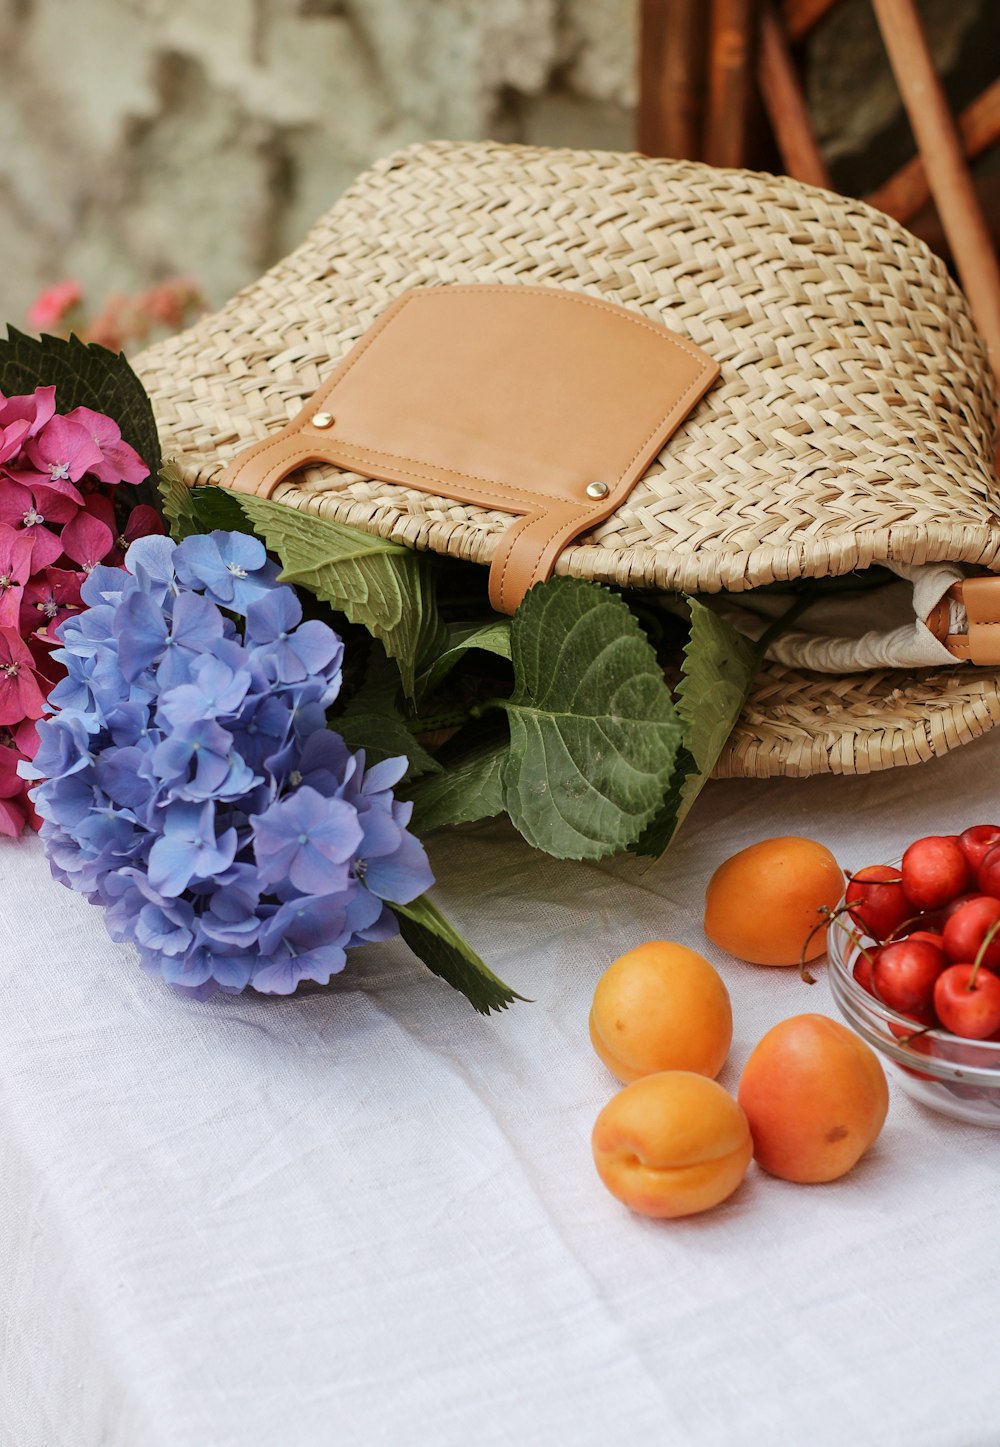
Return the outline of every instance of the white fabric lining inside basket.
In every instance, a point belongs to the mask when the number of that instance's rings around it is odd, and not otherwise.
[[[778,637],[768,650],[768,656],[786,665],[823,673],[842,674],[891,667],[906,668],[954,665],[957,660],[929,630],[924,621],[952,585],[967,576],[962,566],[950,563],[912,565],[896,562],[885,565],[901,580],[882,587],[828,596],[810,605],[790,631]],[[699,600],[747,636],[756,639],[790,604],[790,595],[750,591],[743,594],[702,595]],[[966,632],[965,610],[950,600],[952,612],[949,633]]]

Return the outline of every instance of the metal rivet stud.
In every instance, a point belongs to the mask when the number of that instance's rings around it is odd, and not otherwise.
[[[320,411],[312,415],[310,420],[312,425],[320,429],[325,429],[331,427],[335,421],[334,417],[330,412]]]
[[[595,499],[601,499],[606,497],[610,490],[608,484],[602,481],[593,481],[587,485],[585,490],[588,497]]]

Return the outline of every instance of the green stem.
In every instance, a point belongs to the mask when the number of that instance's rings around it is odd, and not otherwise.
[[[809,587],[775,620],[754,643],[758,661],[762,661],[770,645],[777,637],[786,632],[805,610],[825,595],[818,584]]]
[[[966,989],[970,992],[974,992],[979,971],[987,949],[1000,929],[1000,920],[997,920],[987,931],[977,954]]]
[[[425,733],[432,733],[442,728],[457,727],[467,721],[469,713],[459,710],[454,710],[430,716],[417,717],[404,720],[407,730],[415,736]]]

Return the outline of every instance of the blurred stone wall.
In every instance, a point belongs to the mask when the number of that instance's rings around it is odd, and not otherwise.
[[[637,0],[0,0],[0,316],[18,322],[40,288],[71,275],[82,282],[95,305],[110,291],[128,291],[166,275],[191,274],[217,304],[292,247],[356,174],[375,158],[416,139],[483,137],[614,149],[632,146]],[[899,110],[863,0],[852,0],[820,44],[822,63],[811,79],[821,130],[833,157],[863,147]],[[954,62],[983,12],[998,0],[922,0],[936,40]]]
[[[371,160],[417,139],[498,136],[618,148],[631,144],[635,37],[631,0],[44,0],[0,0],[0,315],[18,321],[40,287],[72,274],[96,297],[175,273],[191,274],[218,303],[295,245],[308,227]]]

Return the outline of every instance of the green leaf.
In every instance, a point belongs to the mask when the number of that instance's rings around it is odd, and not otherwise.
[[[631,848],[631,852],[643,856],[659,857],[667,848],[705,779],[699,774],[696,762],[687,748],[682,745],[678,750],[674,772],[664,799],[658,811]]]
[[[179,542],[191,534],[203,530],[198,527],[192,502],[192,493],[184,481],[178,465],[172,460],[165,463],[159,471],[158,489],[163,513],[170,526],[170,533],[174,540]]]
[[[419,680],[420,694],[433,692],[461,659],[469,650],[480,649],[509,660],[511,656],[510,633],[510,619],[498,617],[483,625],[452,625],[447,631],[443,648],[432,661]]]
[[[434,560],[426,554],[270,500],[242,494],[236,500],[257,534],[281,560],[283,581],[304,586],[351,621],[367,628],[397,661],[407,696],[415,697],[417,672],[439,653],[446,640],[446,631],[437,609],[433,582]]]
[[[160,470],[158,487],[164,514],[170,524],[172,537],[178,542],[189,536],[218,530],[243,532],[253,535],[253,529],[243,512],[235,494],[214,486],[189,488],[176,461],[168,460]]]
[[[425,893],[409,905],[389,904],[397,918],[404,941],[432,972],[463,993],[477,1011],[483,1014],[506,1008],[513,1001],[526,999],[493,974]]]
[[[407,791],[414,804],[412,828],[419,834],[448,825],[472,822],[500,814],[505,807],[500,775],[509,750],[507,730],[503,729],[501,734],[493,731],[453,762],[448,763],[431,777],[425,777]]]
[[[685,741],[702,775],[710,773],[727,741],[743,707],[758,665],[756,646],[722,618],[693,598],[687,598],[692,615],[690,636],[684,651],[681,680],[676,693],[677,709],[685,725]]]
[[[401,715],[348,711],[330,721],[330,727],[340,733],[351,750],[365,749],[367,767],[391,757],[406,756],[410,762],[404,779],[417,779],[428,774],[439,774],[440,766],[409,731]]]
[[[672,775],[682,730],[656,656],[627,605],[607,588],[577,579],[557,578],[531,589],[516,612],[510,634],[516,686],[510,699],[497,702],[507,710],[511,731],[511,748],[502,768],[503,801],[516,827],[530,843],[559,858],[602,858],[634,843],[662,803]]]
[[[414,780],[424,775],[441,773],[441,767],[415,738],[398,706],[400,679],[398,669],[377,644],[373,644],[365,680],[340,714],[330,720],[330,724],[352,749],[364,748],[368,765],[390,757],[406,756],[410,762],[405,778]]]
[[[198,532],[211,532],[217,530],[243,532],[255,536],[254,527],[245,514],[237,494],[217,486],[199,486],[190,490],[191,507]]]
[[[676,708],[684,726],[683,745],[679,751],[674,775],[659,810],[633,847],[635,853],[657,857],[665,850],[710,775],[742,711],[759,662],[759,649],[727,622],[691,597],[687,599],[691,612],[690,635],[684,651],[680,681],[676,691]]]
[[[129,494],[138,502],[156,504],[155,480],[161,464],[160,444],[151,404],[144,387],[123,354],[118,354],[96,343],[85,344],[74,334],[68,340],[45,335],[39,340],[8,326],[6,340],[0,340],[0,392],[8,396],[27,394],[39,386],[55,385],[57,410],[62,414],[82,405],[112,418],[120,429],[123,439],[139,454],[150,471],[150,479]]]

